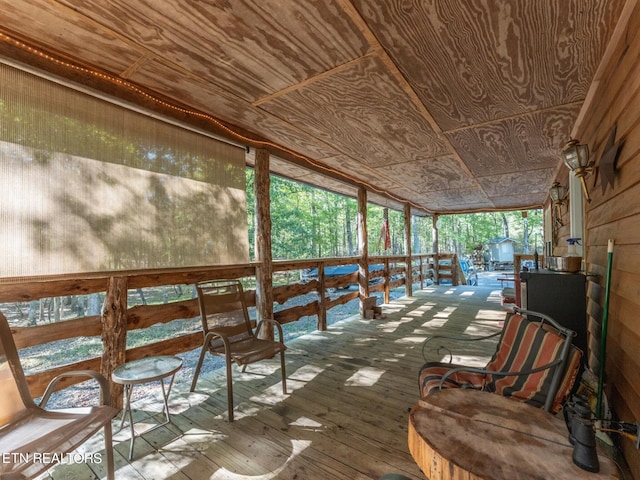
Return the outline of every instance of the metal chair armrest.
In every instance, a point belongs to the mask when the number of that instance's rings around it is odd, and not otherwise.
[[[442,339],[458,341],[466,341],[468,342],[486,340],[498,336],[503,332],[501,331],[488,335],[475,337],[463,336],[437,335],[430,337],[426,338],[422,345],[422,355],[424,360],[427,361],[425,354],[425,350],[428,343],[432,340],[438,339]],[[445,347],[441,345],[436,348],[439,353],[442,348],[448,351],[450,357],[449,364],[452,360],[452,354],[450,350]]]
[[[449,370],[443,374],[439,384],[439,389],[442,389],[443,386],[448,377],[459,372],[467,372],[492,375],[493,376],[499,376],[503,377],[510,376],[516,376],[529,375],[543,371],[562,364],[562,359],[558,359],[547,364],[533,369],[513,372],[509,371],[495,371],[482,368],[459,366],[461,367],[456,367]]]
[[[228,335],[224,333],[215,330],[211,330],[207,332],[204,338],[203,344],[203,348],[208,347],[211,342],[214,338],[218,338],[222,340],[224,346],[225,352],[225,356],[228,362],[231,357],[230,355],[231,351],[231,347]]]
[[[284,337],[282,327],[280,323],[277,320],[273,319],[262,319],[258,324],[256,328],[256,336],[258,336],[262,327],[263,324],[266,323],[274,325],[278,331],[279,338],[279,342],[283,344],[284,344]]]
[[[109,384],[106,378],[98,372],[91,370],[79,370],[75,371],[65,372],[54,377],[48,385],[38,405],[39,407],[44,408],[50,397],[55,390],[55,388],[61,379],[76,376],[85,376],[95,380],[98,382],[100,389],[100,405],[110,405],[111,401]]]

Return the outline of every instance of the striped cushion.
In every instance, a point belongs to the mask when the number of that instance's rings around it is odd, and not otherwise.
[[[422,366],[419,375],[419,382],[421,393],[421,398],[439,389],[440,381],[443,375],[451,369],[460,366],[448,363],[430,362]],[[485,375],[468,372],[458,372],[448,377],[443,385],[443,388],[471,388],[482,389],[485,384]]]
[[[539,323],[526,320],[519,313],[507,319],[496,352],[486,367],[488,370],[515,372],[534,369],[552,362],[560,357],[564,338],[556,333],[547,329],[541,328]],[[540,372],[524,376],[509,376],[503,377],[495,376],[487,383],[487,390],[505,396],[511,397],[539,407],[543,407],[550,386],[555,369],[547,369]]]
[[[552,413],[557,413],[568,398],[572,390],[579,373],[581,364],[581,360],[583,352],[573,344],[571,349],[561,384],[560,385],[556,394],[552,408]]]
[[[560,358],[565,339],[552,328],[547,325],[541,326],[539,322],[529,321],[520,314],[516,314],[507,318],[495,353],[484,369],[492,371],[515,372],[530,370],[546,365]],[[442,388],[470,388],[481,389],[528,403],[537,407],[543,407],[556,369],[547,369],[534,374],[506,376],[488,375],[461,371],[449,376]],[[579,370],[582,352],[573,345],[570,352],[565,373],[551,409],[554,414],[558,411],[571,391]],[[438,390],[441,378],[448,370],[461,366],[447,363],[429,362],[422,366],[419,375],[420,394],[424,397]]]

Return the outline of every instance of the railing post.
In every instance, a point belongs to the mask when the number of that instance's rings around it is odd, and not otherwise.
[[[112,405],[117,408],[122,408],[123,400],[123,385],[115,384],[111,379],[112,372],[115,368],[126,361],[126,343],[128,314],[127,309],[128,283],[127,277],[110,277],[107,284],[106,295],[101,315],[103,351],[101,366],[101,372],[108,381],[110,385]]]
[[[384,302],[389,304],[390,300],[390,284],[391,280],[390,267],[389,258],[385,256],[384,261]]]
[[[256,218],[255,241],[255,252],[259,264],[256,268],[256,308],[257,320],[273,318],[273,290],[272,277],[273,271],[271,247],[272,243],[271,235],[270,192],[269,152],[264,149],[257,149],[255,155],[255,212]],[[274,336],[273,325],[267,324],[268,328],[262,328],[261,333],[262,338],[273,340]]]
[[[412,263],[411,257],[412,253],[411,244],[411,208],[409,204],[404,204],[404,226],[405,248],[405,296],[412,296],[413,292]]]
[[[369,297],[370,293],[369,286],[368,245],[367,222],[367,193],[365,188],[361,187],[358,190],[358,243],[359,283],[360,312],[363,312],[363,303],[364,299]]]
[[[458,266],[459,266],[458,262],[458,258],[457,254],[453,254],[451,258],[451,266],[452,282],[452,286],[458,286],[460,283],[458,272]]]
[[[318,289],[319,297],[318,318],[318,322],[317,326],[318,330],[323,331],[327,329],[326,302],[326,292],[325,283],[324,266],[324,262],[320,262],[317,267],[318,275]]]

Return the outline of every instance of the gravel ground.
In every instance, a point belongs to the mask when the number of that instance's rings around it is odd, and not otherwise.
[[[48,409],[91,405],[96,404],[98,397],[98,389],[95,382],[84,382],[53,394],[47,405]],[[200,348],[176,355],[183,359],[183,368],[176,374],[174,386],[188,388],[193,376],[200,352]],[[317,320],[316,316],[304,317],[297,321],[283,326],[286,344],[295,338],[314,331],[316,327]],[[359,302],[357,298],[345,304],[337,306],[327,311],[327,320],[328,326],[332,324],[357,313],[359,308]],[[157,381],[149,384],[137,385],[132,390],[132,402],[146,397],[160,395]],[[207,355],[201,370],[201,375],[224,367],[224,361],[219,357]],[[306,304],[316,299],[318,295],[310,294],[293,299],[280,308]],[[404,295],[404,287],[391,291],[391,299],[395,299]],[[383,295],[380,291],[372,294],[378,298],[378,306],[383,302]],[[330,296],[334,298],[346,292],[342,290]]]

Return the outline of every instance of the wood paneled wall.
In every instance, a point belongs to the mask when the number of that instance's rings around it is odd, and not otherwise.
[[[603,300],[607,261],[607,239],[612,238],[615,242],[608,324],[606,364],[606,392],[616,416],[625,421],[640,421],[640,276],[640,3],[631,0],[627,5],[629,14],[620,20],[629,22],[620,32],[619,42],[610,45],[610,58],[594,80],[598,86],[574,135],[582,142],[588,144],[598,166],[610,132],[615,125],[617,129],[616,139],[624,142],[618,157],[614,185],[603,189],[602,173],[598,169],[586,180],[592,200],[585,205],[585,257],[587,271],[596,275],[590,278],[596,284],[589,289]],[[620,443],[635,480],[640,479],[640,453],[633,446],[631,441],[624,439]],[[565,244],[569,233],[568,228],[559,228],[559,245]],[[566,186],[566,170],[564,166],[558,178]],[[597,321],[603,317],[595,308],[593,314]]]

